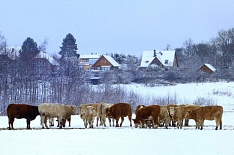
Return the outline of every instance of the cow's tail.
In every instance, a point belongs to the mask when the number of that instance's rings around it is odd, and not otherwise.
[[[103,111],[102,113],[103,107],[103,103],[99,103],[101,104],[100,107],[100,111],[102,117]]]

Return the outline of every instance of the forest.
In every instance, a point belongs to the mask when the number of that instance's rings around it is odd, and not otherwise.
[[[52,66],[42,60],[36,61],[36,56],[41,52],[46,52],[47,40],[39,45],[30,37],[26,38],[20,49],[9,47],[6,37],[0,34],[0,112],[4,115],[6,111],[6,107],[11,103],[24,103],[37,105],[43,102],[60,103],[79,105],[85,103],[90,103],[105,102],[109,103],[126,102],[135,105],[147,99],[134,92],[128,92],[122,88],[120,84],[140,83],[151,86],[164,85],[171,85],[179,83],[201,82],[222,80],[233,81],[234,75],[234,27],[227,30],[220,30],[215,37],[206,42],[196,43],[190,38],[183,43],[183,47],[174,48],[179,64],[179,68],[163,68],[151,66],[144,70],[137,70],[140,64],[141,58],[134,55],[129,55],[125,53],[109,53],[122,67],[118,70],[105,71],[101,74],[102,84],[93,86],[95,85],[90,84],[89,79],[91,71],[84,71],[79,69],[79,54],[76,40],[71,33],[67,34],[63,39],[60,51],[52,56],[55,61]],[[198,67],[205,63],[211,64],[217,69],[215,73],[209,74],[199,71]],[[162,50],[170,50],[169,44]]]

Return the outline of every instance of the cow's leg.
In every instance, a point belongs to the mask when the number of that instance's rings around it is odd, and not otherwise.
[[[84,125],[86,129],[87,128],[88,122],[86,118],[84,121]]]
[[[48,129],[49,128],[47,124],[47,122],[48,116],[45,116],[44,119],[44,123],[46,128]]]
[[[62,122],[62,126],[65,127],[66,123],[66,119],[63,119]]]
[[[41,115],[41,125],[44,130],[45,117],[44,115]]]
[[[179,119],[181,120],[178,120],[178,128],[181,129],[182,129],[183,121],[183,119]]]
[[[220,131],[222,128],[222,118],[220,118]]]
[[[186,127],[189,126],[189,119],[185,119],[184,127],[185,125]]]
[[[124,117],[121,117],[121,120],[120,127],[122,127],[122,124],[124,120]]]
[[[8,118],[9,124],[9,130],[14,129],[13,126],[14,118]]]
[[[106,127],[106,118],[107,117],[103,116],[101,118],[102,125],[105,127]]]
[[[96,120],[96,125],[98,128],[98,125],[99,117],[96,118],[97,122]],[[100,120],[100,122],[101,122],[101,121]]]
[[[92,119],[91,122],[91,128],[93,128],[94,124],[93,126],[94,122],[94,119]]]
[[[218,130],[218,126],[220,126],[220,129],[222,129],[222,125],[221,120],[220,118],[216,118],[216,120],[215,118],[216,126],[215,130]]]
[[[128,117],[130,122],[130,126],[132,127],[132,115],[129,115]]]
[[[58,117],[59,128],[61,129],[63,126],[63,124],[64,118],[60,117]],[[66,122],[66,119],[65,120]]]
[[[116,127],[119,127],[118,120],[119,122],[119,117],[117,117],[116,120]]]
[[[200,123],[200,130],[203,130],[204,121],[203,119]]]
[[[30,129],[30,120],[28,119],[26,119],[27,129]]]
[[[69,123],[69,128],[71,125],[71,117],[67,119]]]

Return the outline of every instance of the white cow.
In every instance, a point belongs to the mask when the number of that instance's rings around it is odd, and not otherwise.
[[[93,126],[94,120],[97,114],[96,115],[96,111],[95,107],[91,106],[87,106],[85,109],[85,127],[86,129],[89,123],[89,128],[93,128]]]
[[[100,120],[100,125],[104,125],[106,128],[106,116],[107,118],[106,113],[106,109],[111,107],[113,104],[104,103],[100,103],[99,105],[98,103],[97,110],[97,118],[101,119]],[[108,117],[109,122],[109,126],[111,126],[111,119],[112,118]]]
[[[85,127],[86,118],[86,114],[85,116],[86,111],[86,107],[89,106],[90,106],[94,107],[97,112],[97,109],[98,103],[93,103],[95,104],[83,104],[79,106],[79,110],[80,118],[83,120],[84,124]],[[97,113],[96,113],[94,117],[98,116],[97,115]],[[98,124],[98,117],[97,119],[97,126]]]
[[[48,129],[47,121],[49,118],[53,118],[56,117],[58,121],[59,125],[60,129],[61,127],[62,129],[63,123],[66,119],[71,118],[71,115],[76,115],[77,113],[77,111],[76,106],[73,105],[71,106],[63,104],[49,103],[43,103],[38,106],[38,110],[40,114],[41,118],[41,122],[42,128],[44,128],[44,124]]]

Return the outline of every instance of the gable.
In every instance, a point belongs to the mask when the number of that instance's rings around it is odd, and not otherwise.
[[[204,71],[202,72],[210,73],[208,74],[215,72],[216,70],[212,65],[208,64],[203,64],[200,68],[199,66],[199,70]]]

